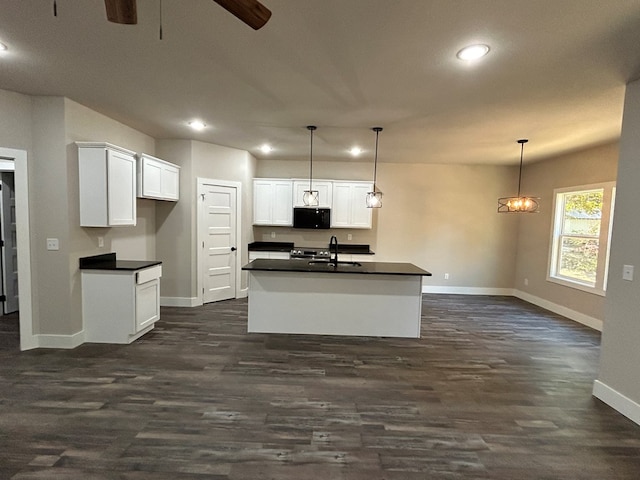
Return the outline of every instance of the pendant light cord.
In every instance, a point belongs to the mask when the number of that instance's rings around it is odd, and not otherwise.
[[[315,129],[316,131],[317,126],[307,126],[307,128],[310,132],[310,164],[309,185],[309,191],[312,191],[312,174],[313,168],[312,164],[313,158],[313,133]]]
[[[160,0],[159,3],[159,39],[162,40],[163,38],[163,29],[162,0]]]
[[[373,127],[372,130],[376,132],[375,152],[374,159],[374,172],[373,185],[373,189],[374,193],[376,191],[377,169],[378,147],[378,142],[379,132],[383,130],[383,128],[381,127]]]
[[[521,184],[522,175],[523,155],[524,144],[528,142],[528,140],[526,139],[522,139],[517,142],[521,144],[520,164],[519,173],[518,190],[517,197],[520,198]]]

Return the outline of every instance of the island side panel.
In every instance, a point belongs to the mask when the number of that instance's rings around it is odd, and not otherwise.
[[[250,271],[248,332],[263,333],[316,334],[420,338],[422,276],[403,275],[338,274],[261,271]]]

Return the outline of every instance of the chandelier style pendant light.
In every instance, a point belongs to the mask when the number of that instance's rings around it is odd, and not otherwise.
[[[312,184],[313,164],[313,132],[318,128],[315,126],[308,126],[306,127],[310,132],[310,162],[309,185],[309,189],[304,191],[303,196],[303,204],[306,206],[319,206],[319,193],[317,190],[313,190]]]
[[[382,192],[376,190],[377,168],[378,146],[378,142],[379,132],[384,129],[381,127],[373,127],[372,129],[376,134],[375,152],[374,161],[373,191],[367,193],[366,200],[366,208],[382,208]]]
[[[517,197],[504,197],[498,199],[498,213],[538,213],[539,204],[538,203],[539,197],[535,197],[521,196],[520,190],[521,190],[522,169],[523,161],[523,152],[524,144],[528,142],[528,139],[521,139],[516,141],[521,145],[519,174],[518,189]]]

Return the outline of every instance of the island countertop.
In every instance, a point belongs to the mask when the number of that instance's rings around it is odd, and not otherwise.
[[[121,271],[136,271],[162,264],[162,261],[152,260],[116,260],[116,253],[107,253],[109,254],[104,254],[87,257],[81,257],[79,260],[79,266],[80,270],[98,270]]]
[[[241,268],[242,270],[251,271],[261,271],[315,273],[348,274],[395,275],[414,276],[431,276],[431,273],[410,263],[376,262],[338,262],[337,266],[321,261],[311,261],[304,259],[285,260],[273,259],[256,259]]]

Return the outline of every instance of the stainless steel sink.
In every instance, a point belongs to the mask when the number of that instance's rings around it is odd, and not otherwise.
[[[312,266],[312,265],[336,267],[346,266],[349,267],[361,267],[362,265],[361,263],[352,261],[338,261],[337,263],[329,260],[313,260],[308,262],[308,265]]]

